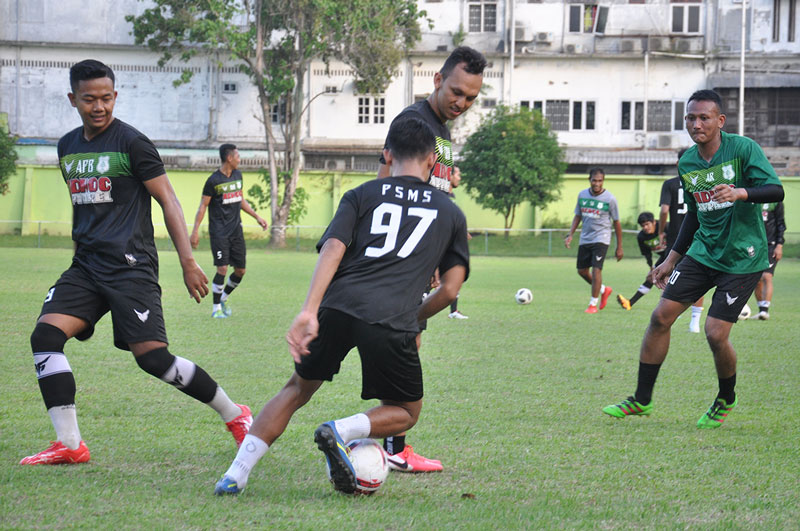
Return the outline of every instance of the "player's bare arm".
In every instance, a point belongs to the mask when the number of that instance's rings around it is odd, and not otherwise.
[[[151,196],[158,202],[162,209],[164,218],[170,237],[177,252],[183,272],[184,282],[191,297],[198,303],[209,293],[207,276],[196,262],[193,256],[181,206],[166,174],[162,174],[161,176],[145,181],[144,184]]]
[[[261,227],[263,231],[267,230],[268,226],[267,221],[259,216],[254,210],[247,200],[242,199],[241,205],[241,209],[256,220],[256,221]]]
[[[310,284],[306,299],[300,312],[295,318],[286,336],[290,352],[295,362],[300,363],[301,356],[309,354],[308,345],[317,335],[319,326],[317,315],[322,299],[330,284],[340,264],[346,249],[346,245],[338,239],[330,238],[325,242],[320,250],[319,257]]]
[[[190,236],[190,243],[192,248],[196,249],[199,244],[199,227],[204,217],[207,208],[210,202],[211,198],[210,196],[202,195],[200,204],[197,211],[192,232]]]
[[[619,220],[615,220],[614,223],[614,227],[616,238],[617,244],[615,254],[617,261],[620,261],[623,257],[622,232],[621,224]]]
[[[669,211],[669,204],[662,204],[660,208],[659,219],[659,235],[660,245],[665,246],[666,244],[666,230],[667,222]]]
[[[581,216],[575,215],[569,232],[564,241],[565,247],[569,249],[574,233],[577,229],[581,221]]]
[[[420,308],[418,315],[418,320],[422,321],[431,317],[443,309],[450,305],[452,301],[456,298],[466,277],[466,267],[457,265],[450,268],[440,276],[440,283],[439,288],[426,298]]]
[[[740,201],[744,201],[748,199],[748,192],[743,188],[737,188],[724,184],[719,184],[713,188],[713,198],[717,203],[734,202],[738,200]]]

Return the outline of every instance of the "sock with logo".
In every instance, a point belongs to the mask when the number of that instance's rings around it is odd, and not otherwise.
[[[56,439],[69,448],[74,450],[80,446],[81,437],[77,421],[75,402],[76,384],[71,368],[63,352],[67,337],[61,329],[47,323],[37,323],[30,339],[40,391],[52,423],[56,433]]]
[[[736,382],[736,374],[734,373],[731,377],[718,379],[719,383],[719,391],[717,398],[723,399],[728,405],[732,404],[735,400],[735,392],[734,390]]]
[[[762,301],[758,301],[758,307],[760,312],[763,312],[768,313],[772,302],[765,300]]]
[[[636,401],[643,405],[647,405],[651,402],[653,389],[661,366],[661,364],[649,364],[640,362],[639,367],[637,387],[634,397]]]
[[[229,297],[231,293],[241,282],[242,278],[234,273],[233,272],[228,279],[227,283],[221,296],[221,300],[224,301]]]
[[[591,297],[590,299],[589,306],[597,306],[598,304],[599,298],[595,297]]]
[[[334,423],[337,431],[345,443],[358,439],[369,437],[371,429],[371,422],[365,413],[360,413],[343,419],[335,420]]]
[[[208,405],[218,412],[222,418],[232,420],[230,416],[234,411],[238,412],[232,417],[234,418],[240,414],[241,409],[232,402],[224,392],[218,393],[219,387],[215,381],[200,367],[189,360],[170,354],[166,347],[161,347],[134,358],[142,370],[172,385],[184,393]]]
[[[652,285],[650,282],[649,286],[647,281],[638,288],[636,293],[632,296],[629,302],[633,306],[641,297],[645,295],[649,292]]]
[[[690,326],[696,325],[699,326],[699,322],[702,314],[703,308],[702,306],[691,306],[691,319]]]
[[[386,437],[384,440],[384,448],[389,455],[394,455],[400,453],[404,450],[405,446],[405,435],[400,436],[396,436]]]
[[[221,309],[220,302],[221,304],[221,298],[224,288],[225,276],[218,273],[216,273],[212,281],[213,311],[217,311]]]
[[[225,475],[235,480],[239,489],[243,489],[246,485],[251,471],[257,463],[265,454],[269,448],[268,444],[259,438],[251,434],[247,434],[241,444],[234,460],[231,464]]]

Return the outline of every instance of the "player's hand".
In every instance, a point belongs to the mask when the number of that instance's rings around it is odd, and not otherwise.
[[[262,230],[262,231],[266,231],[268,227],[268,224],[266,220],[260,217],[256,218],[257,223],[261,226]]]
[[[193,249],[197,249],[199,244],[199,235],[197,232],[193,232],[190,236],[190,244]]]
[[[191,297],[195,299],[197,303],[200,303],[202,298],[206,296],[209,292],[208,283],[208,279],[201,267],[196,262],[193,257],[181,263],[183,271],[184,282]]]
[[[301,363],[301,357],[310,353],[308,346],[313,339],[317,337],[319,326],[316,313],[305,311],[301,311],[295,318],[286,335],[286,339],[289,346],[289,351],[296,363]]]
[[[666,233],[660,231],[659,236],[659,247],[666,248]]]
[[[742,188],[736,188],[732,186],[724,184],[719,184],[712,189],[713,194],[712,195],[713,200],[718,203],[733,202],[740,200],[745,200],[747,197],[747,192]]]
[[[773,257],[772,257],[776,262],[781,260],[782,259],[783,251],[783,244],[776,244],[775,249],[774,247]]]
[[[438,268],[434,271],[434,275],[431,278],[430,283],[431,291],[437,289],[440,285],[440,277]]]
[[[573,236],[570,234],[569,234],[565,237],[564,242],[565,246],[568,250],[570,248],[570,244],[572,240]]]
[[[619,245],[616,249],[615,256],[617,260],[617,261],[621,261],[623,257],[624,256],[622,247],[620,246]]]
[[[660,265],[649,272],[647,276],[647,279],[662,290],[666,287],[666,284],[674,268],[674,264],[670,263],[669,261],[665,261]]]

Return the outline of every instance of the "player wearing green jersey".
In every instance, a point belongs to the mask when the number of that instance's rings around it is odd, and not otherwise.
[[[671,326],[689,305],[711,288],[715,288],[705,325],[705,334],[713,354],[719,382],[719,392],[708,411],[697,422],[698,428],[718,428],[736,405],[736,354],[729,340],[730,331],[764,271],[769,267],[766,236],[759,203],[780,202],[784,195],[781,183],[760,147],[752,139],[722,132],[725,120],[719,95],[711,90],[696,91],[689,99],[685,121],[687,130],[695,144],[679,161],[679,172],[688,210],[677,239],[666,260],[651,272],[649,278],[665,292],[653,313],[641,346],[637,389],[634,395],[617,404],[604,407],[603,413],[620,418],[630,415],[648,415],[653,411],[652,392],[660,368],[668,353]]]

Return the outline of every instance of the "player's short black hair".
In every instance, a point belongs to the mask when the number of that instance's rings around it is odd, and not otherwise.
[[[77,92],[79,82],[82,81],[107,77],[111,79],[113,85],[115,82],[115,77],[111,68],[99,61],[91,59],[87,59],[74,64],[70,69],[70,85],[73,93]]]
[[[402,160],[425,157],[435,149],[436,139],[432,128],[422,119],[412,116],[395,119],[389,130],[386,141],[387,148],[395,159]]]
[[[236,145],[228,143],[220,145],[219,152],[222,163],[225,163],[228,156],[231,152],[237,149]]]
[[[688,149],[689,148],[683,148],[679,150],[677,156],[677,157],[679,161],[684,154],[685,154]]]
[[[443,79],[446,79],[456,66],[463,63],[465,72],[476,75],[482,75],[484,70],[487,65],[487,62],[483,54],[472,48],[467,46],[458,46],[448,57],[440,70]]]
[[[713,90],[707,89],[703,89],[694,92],[687,101],[687,105],[692,101],[710,101],[715,103],[717,107],[720,114],[724,113],[722,105],[722,100],[718,93]]]
[[[643,211],[645,212],[640,213],[636,222],[640,225],[646,222],[653,222],[655,221],[654,214],[648,211]]]
[[[602,168],[598,167],[594,167],[589,170],[589,179],[591,180],[592,177],[597,174],[602,174],[604,178],[605,176],[605,172]]]

